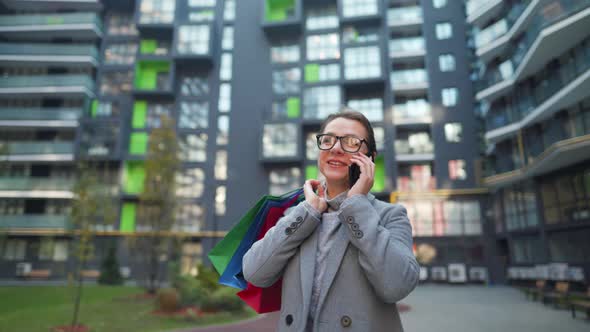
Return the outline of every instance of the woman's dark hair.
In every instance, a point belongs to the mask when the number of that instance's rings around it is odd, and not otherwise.
[[[332,121],[338,118],[342,118],[357,121],[361,123],[366,130],[368,137],[366,139],[370,154],[376,153],[377,151],[374,133],[372,126],[369,121],[362,113],[358,112],[344,106],[339,113],[335,113],[331,114],[325,119],[320,128],[320,133],[324,132],[326,126]]]

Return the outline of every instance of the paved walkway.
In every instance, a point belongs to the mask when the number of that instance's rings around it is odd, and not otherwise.
[[[401,302],[410,306],[411,310],[401,314],[402,321],[406,332],[489,332],[506,331],[529,332],[585,332],[590,331],[590,321],[582,319],[572,319],[570,311],[564,310],[557,310],[539,303],[528,300],[519,291],[509,287],[499,286],[486,287],[482,286],[421,285],[407,298]],[[196,329],[182,330],[188,332],[266,332],[275,331],[277,317],[277,313],[263,315],[245,322],[229,325]],[[581,312],[579,317],[584,317]]]

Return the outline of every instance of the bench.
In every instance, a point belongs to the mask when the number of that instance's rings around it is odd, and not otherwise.
[[[567,303],[568,298],[569,286],[570,286],[568,282],[556,282],[554,291],[549,291],[541,293],[541,299],[543,304],[548,304],[553,303],[555,308],[557,308],[561,304],[565,306]]]
[[[91,278],[95,279],[99,277],[100,275],[100,271],[96,270],[81,270],[80,274],[82,278]]]
[[[584,295],[583,293],[579,295],[575,294],[571,295],[576,298],[574,298],[569,301],[569,303],[573,318],[576,318],[576,310],[582,311],[586,313],[586,318],[590,320],[590,287],[588,287],[587,291]]]
[[[51,271],[48,269],[39,269],[35,270],[32,270],[22,276],[26,277],[24,278],[33,279],[48,279],[51,275]]]
[[[523,292],[524,292],[527,300],[530,296],[532,300],[536,301],[537,299],[541,299],[546,285],[546,281],[544,280],[537,280],[535,283],[535,287],[528,287],[522,288]]]

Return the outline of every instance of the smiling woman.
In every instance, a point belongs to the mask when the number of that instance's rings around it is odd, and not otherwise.
[[[412,252],[412,229],[403,206],[379,201],[369,193],[374,182],[376,147],[373,129],[366,117],[360,113],[346,109],[326,117],[316,138],[319,151],[317,167],[326,180],[307,179],[304,185],[305,201],[287,210],[282,218],[245,255],[243,261],[243,274],[249,282],[260,287],[269,287],[282,277],[282,302],[278,331],[330,331],[345,328],[351,331],[403,331],[395,303],[408,295],[418,283],[419,267]]]

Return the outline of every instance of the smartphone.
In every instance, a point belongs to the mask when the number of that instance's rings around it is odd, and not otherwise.
[[[353,163],[349,168],[349,188],[353,188],[352,187],[356,182],[360,176],[360,167],[356,164]],[[374,160],[372,155],[370,154],[366,154],[367,157],[371,158],[371,160]]]

